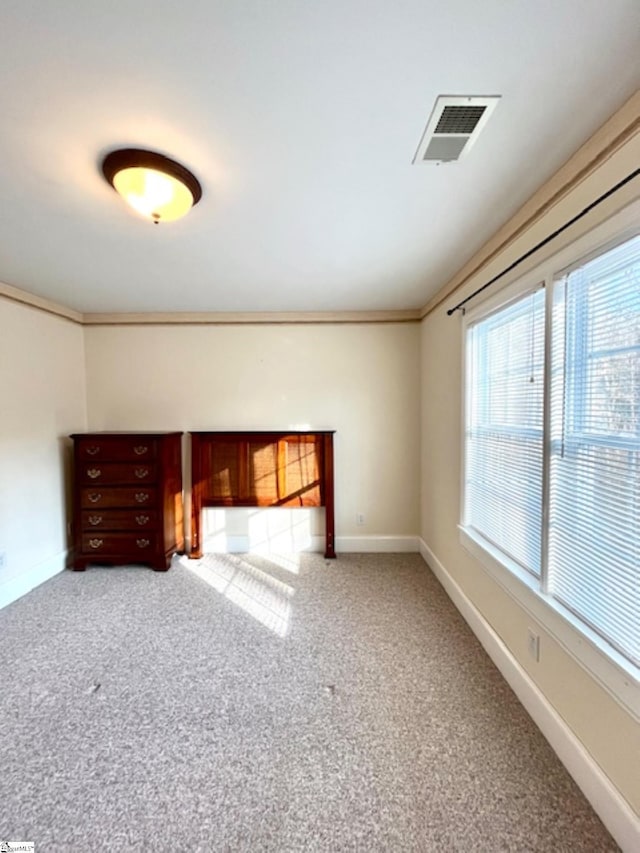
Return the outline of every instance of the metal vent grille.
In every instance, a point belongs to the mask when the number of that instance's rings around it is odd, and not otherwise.
[[[422,159],[447,162],[458,159],[468,141],[468,137],[448,137],[432,137]]]
[[[446,106],[441,114],[436,127],[434,133],[439,134],[471,134],[475,129],[482,116],[486,109],[486,106]]]
[[[501,96],[438,96],[414,158],[413,162],[449,163],[457,161],[467,154],[487,122]]]

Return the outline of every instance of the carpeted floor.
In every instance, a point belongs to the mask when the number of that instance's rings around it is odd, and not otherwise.
[[[208,557],[196,566],[185,560],[163,574],[140,568],[91,568],[85,573],[65,572],[0,612],[0,839],[34,841],[36,852],[129,850],[134,851],[532,851],[614,851],[617,847],[418,555],[341,555],[335,562],[309,553],[286,559],[234,556]]]

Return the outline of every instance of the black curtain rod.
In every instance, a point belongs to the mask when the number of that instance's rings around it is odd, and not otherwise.
[[[451,315],[462,308],[472,299],[490,286],[560,234],[625,185],[640,174],[640,168],[634,171],[603,194],[559,228],[542,240],[495,276],[464,299],[455,306],[447,311],[447,316]]]

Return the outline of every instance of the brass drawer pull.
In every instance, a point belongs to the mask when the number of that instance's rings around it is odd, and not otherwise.
[[[150,540],[148,539],[136,539],[136,543],[139,548],[147,548],[150,544]]]
[[[100,446],[94,445],[90,446],[86,446],[86,453],[89,455],[93,456],[99,453],[100,449]]]
[[[137,524],[143,526],[141,525],[146,525],[149,521],[149,516],[145,515],[137,515],[135,518]]]
[[[102,521],[104,517],[97,515],[89,515],[88,520],[90,525],[95,526],[99,525]]]
[[[88,496],[89,501],[93,503],[97,503],[98,502],[102,499],[102,495],[99,493],[89,493]]]
[[[147,468],[142,467],[138,467],[134,470],[135,476],[139,479],[143,479],[149,475],[149,469]]]
[[[87,469],[87,474],[89,478],[94,479],[100,477],[102,473],[101,469],[93,468],[89,468],[91,469]]]
[[[104,543],[102,539],[95,538],[89,540],[89,546],[93,549],[97,549],[101,547]]]
[[[135,494],[135,498],[136,502],[141,503],[148,501],[150,497],[149,493],[143,492],[139,492]]]
[[[134,447],[134,453],[139,456],[143,455],[147,453],[149,449],[148,446],[139,445]]]

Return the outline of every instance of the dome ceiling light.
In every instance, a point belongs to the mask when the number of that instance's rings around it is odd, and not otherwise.
[[[156,152],[139,149],[128,148],[111,151],[103,160],[102,171],[105,178],[113,187],[136,212],[155,223],[174,221],[184,216],[201,199],[202,191],[200,183],[192,173],[179,163]]]

